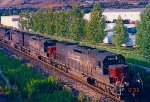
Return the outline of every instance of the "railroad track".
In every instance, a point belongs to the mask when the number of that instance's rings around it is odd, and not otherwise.
[[[41,74],[46,75],[53,75],[59,79],[63,84],[67,85],[67,86],[82,92],[86,94],[92,98],[93,99],[98,99],[99,101],[100,102],[123,102],[123,101],[119,99],[114,96],[109,94],[110,93],[105,92],[100,89],[95,87],[96,86],[91,85],[84,81],[61,70],[49,64],[37,59],[32,56],[30,56],[27,54],[21,51],[6,44],[0,41],[1,46],[6,49],[8,50],[20,58],[23,59],[23,58],[29,61],[35,66],[38,66],[37,70],[36,68],[34,69],[38,71],[39,72],[44,72]]]

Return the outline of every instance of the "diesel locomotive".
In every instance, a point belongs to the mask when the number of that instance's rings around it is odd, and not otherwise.
[[[106,92],[110,93],[110,94],[122,99],[131,98],[136,100],[139,98],[142,91],[142,81],[139,76],[137,78],[133,80],[130,75],[130,71],[128,65],[126,64],[125,57],[120,54],[114,53],[104,50],[86,46],[78,45],[80,44],[72,42],[64,41],[58,41],[53,39],[47,38],[37,34],[33,34],[26,32],[20,31],[18,30],[1,27],[0,30],[0,41],[9,45],[38,59],[45,62],[50,64],[64,71],[69,74],[73,75],[101,89]]]

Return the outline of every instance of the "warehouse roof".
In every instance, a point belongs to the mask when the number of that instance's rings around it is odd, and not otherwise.
[[[104,12],[143,12],[145,8],[133,8],[131,9],[105,9]]]

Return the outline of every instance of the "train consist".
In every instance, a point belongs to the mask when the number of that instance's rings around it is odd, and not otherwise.
[[[130,76],[128,65],[126,65],[125,58],[125,57],[120,54],[113,53],[108,51],[94,48],[86,46],[82,46],[77,43],[75,43],[64,41],[59,41],[43,37],[43,36],[33,34],[12,29],[5,28],[1,27],[0,30],[0,41],[11,46],[36,58],[40,60],[50,64],[64,71],[69,74],[76,76],[89,83],[113,95],[116,95],[116,97],[123,99],[127,98],[125,97],[131,98],[138,99],[140,94],[141,94],[142,89],[142,85],[140,77],[135,80],[133,80]]]

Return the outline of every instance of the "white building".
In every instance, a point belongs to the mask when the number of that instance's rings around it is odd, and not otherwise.
[[[129,46],[132,47],[130,46],[134,47],[135,45],[135,35],[129,34],[129,41],[127,42],[128,43],[122,44],[122,46],[129,47]],[[104,38],[103,43],[108,44],[112,44],[112,39],[114,34],[112,33],[114,32],[107,32],[107,36]]]
[[[103,43],[108,44],[112,44],[112,42],[113,32],[107,32],[107,37],[106,35],[103,41]]]
[[[144,9],[145,8],[135,8],[133,9],[108,9],[104,10],[103,14],[101,14],[105,17],[106,21],[108,21],[112,22],[117,19],[118,19],[118,18],[120,15],[123,20],[135,21],[133,22],[138,21],[142,20],[141,19],[141,15],[140,17],[142,11],[143,13]],[[87,20],[91,19],[90,18],[90,12],[89,14],[85,14],[84,18]]]
[[[135,45],[135,34],[133,34],[129,33],[129,41],[126,43],[121,45],[124,46],[129,47],[130,46],[134,47]],[[108,44],[112,44],[112,40],[114,33],[111,31],[109,31],[105,33],[107,33],[107,34],[104,39],[103,42],[103,43]]]
[[[20,19],[19,15],[14,15],[10,16],[1,16],[1,23],[4,27],[5,26],[16,28],[19,28],[19,19]]]
[[[141,15],[140,17],[142,11],[143,13],[144,9],[142,8],[138,8],[140,9],[108,9],[104,10],[103,15],[104,16],[105,16],[106,21],[111,21],[112,22],[117,19],[118,19],[118,18],[120,15],[123,20],[136,21],[140,21],[141,19]]]
[[[131,46],[134,47],[135,47],[135,35],[133,35],[129,34],[129,41],[126,43],[121,45],[126,47],[130,46],[131,48]]]
[[[116,25],[115,23],[106,23],[106,26],[105,31],[112,31],[113,29]],[[127,28],[135,28],[136,30],[136,24],[125,24],[123,25]]]

